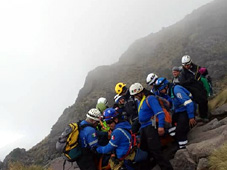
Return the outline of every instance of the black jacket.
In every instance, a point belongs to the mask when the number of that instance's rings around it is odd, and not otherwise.
[[[184,68],[183,68],[179,78],[180,84],[181,85],[191,92],[193,97],[194,101],[199,104],[200,103],[206,102],[207,100],[206,90],[205,89],[202,82],[201,83],[199,69],[200,67],[192,63],[191,66],[192,67],[188,70]]]
[[[190,83],[194,82],[194,80],[198,81],[200,79],[200,75],[199,70],[200,66],[198,66],[192,63],[191,66],[191,68],[189,70],[183,67],[183,68],[179,77],[180,84],[183,85],[189,85]]]
[[[131,95],[130,97],[129,89],[126,94],[125,96],[124,94],[125,101],[125,105],[124,105],[127,116],[131,122],[134,122],[137,118],[138,120],[138,116],[137,103]]]

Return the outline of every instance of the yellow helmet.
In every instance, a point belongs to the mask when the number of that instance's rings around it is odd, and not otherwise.
[[[117,83],[115,87],[115,91],[117,94],[121,94],[123,91],[123,87],[124,87],[127,85],[121,82],[118,83]]]

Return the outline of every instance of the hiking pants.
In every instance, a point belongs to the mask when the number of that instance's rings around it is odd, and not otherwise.
[[[161,144],[157,130],[152,125],[148,125],[148,126],[141,129],[140,128],[141,140],[140,148],[143,150],[148,152],[149,154],[149,158],[152,157],[154,158],[156,162],[160,167],[163,170],[173,170],[172,166],[169,161],[165,158],[164,157],[161,150]],[[149,167],[147,167],[143,169],[148,169],[151,167],[147,166]]]
[[[180,149],[186,147],[184,146],[188,143],[187,139],[187,135],[189,131],[190,127],[189,126],[189,120],[188,115],[186,111],[182,112],[174,113],[173,116],[173,122],[176,123],[176,139],[178,143]]]
[[[208,118],[208,101],[207,100],[203,102],[198,104],[199,114],[201,118]]]
[[[78,167],[79,165],[80,170],[97,170],[95,163],[95,154],[93,152],[86,148],[84,148],[82,149],[82,153],[81,157],[76,160]]]

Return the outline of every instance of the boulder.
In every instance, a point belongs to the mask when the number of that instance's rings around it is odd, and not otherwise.
[[[227,117],[226,117],[218,122],[220,123],[218,124],[223,125],[227,125]]]
[[[210,139],[215,138],[221,135],[223,132],[224,131],[227,129],[227,125],[223,125],[219,127],[208,131],[198,133],[200,132],[198,130],[197,134],[195,131],[192,138],[192,136],[191,134],[188,138],[189,142],[189,144],[195,143],[199,143],[203,141],[209,140]]]
[[[178,150],[175,155],[173,160],[171,162],[174,169],[175,170],[194,170],[196,169],[196,165],[195,161],[191,158],[189,153],[187,149],[180,149],[182,150]]]
[[[212,110],[211,115],[216,116],[224,115],[227,114],[227,103],[219,107],[213,111]]]
[[[207,170],[209,168],[209,164],[208,159],[204,158],[201,158],[199,161],[198,165],[196,170]]]
[[[219,121],[218,120],[217,118],[214,119],[208,123],[202,126],[196,126],[192,129],[191,130],[188,135],[189,144],[199,142],[205,139],[208,139],[214,135],[216,136],[220,134],[222,132],[223,128],[223,127],[220,129],[218,129],[222,131],[215,130],[224,125],[227,125],[227,117]],[[208,132],[207,134],[205,133]],[[217,135],[216,133],[217,131]]]
[[[193,143],[187,146],[187,149],[190,154],[192,159],[197,163],[199,162],[199,159],[208,157],[213,151],[221,145],[226,142],[227,138],[227,125],[224,125],[224,126],[217,129],[222,130],[222,133],[218,134],[220,135],[211,136],[210,139],[207,139],[202,141],[198,143]]]
[[[47,167],[54,170],[62,170],[63,168],[64,159],[61,157],[59,157],[53,160],[47,165],[46,164],[46,169]],[[66,160],[65,169],[68,170],[80,170],[77,164],[75,163],[77,162],[70,163],[72,162],[67,162]]]

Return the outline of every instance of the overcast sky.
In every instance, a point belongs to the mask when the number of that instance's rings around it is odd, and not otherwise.
[[[182,19],[185,15],[190,13],[195,9],[211,1],[212,0],[63,0],[1,0],[0,3],[0,112],[0,138],[0,160],[3,160],[6,155],[13,149],[17,147],[29,149],[40,141],[49,134],[52,126],[63,112],[65,108],[73,104],[79,92],[83,85],[88,72],[98,66],[102,65],[111,64],[117,61],[123,52],[137,39],[158,31],[163,27],[167,27]]]

